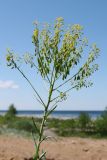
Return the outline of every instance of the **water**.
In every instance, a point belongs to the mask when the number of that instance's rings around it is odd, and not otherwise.
[[[88,113],[91,117],[91,118],[95,119],[101,115],[104,111],[54,111],[51,115],[50,117],[55,118],[61,118],[65,119],[72,118],[77,118],[80,114],[82,112]],[[17,115],[20,116],[30,116],[41,117],[43,115],[43,111],[39,110],[35,111],[29,110],[25,110],[21,111],[22,110],[18,111]],[[1,110],[0,113],[0,115],[3,115],[7,112],[2,110]]]

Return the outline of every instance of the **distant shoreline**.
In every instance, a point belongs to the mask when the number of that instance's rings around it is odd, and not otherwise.
[[[81,112],[85,113],[84,112],[89,114],[91,118],[95,119],[96,118],[100,116],[101,116],[101,114],[105,111],[103,110],[81,110],[75,111],[77,110],[73,111],[75,110],[64,110],[66,111],[62,110],[64,111],[58,110],[57,110],[53,112],[50,117],[51,118],[67,119],[72,118],[77,118],[80,114]],[[43,110],[18,110],[17,113],[18,116],[22,116],[33,117],[31,116],[41,118],[43,114]],[[0,115],[4,115],[7,111],[8,110],[0,110]]]

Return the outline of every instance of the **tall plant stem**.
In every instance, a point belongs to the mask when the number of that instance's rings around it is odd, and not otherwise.
[[[55,82],[55,79],[56,75],[54,75],[53,83],[52,81],[52,77],[51,80],[50,86],[49,90],[48,101],[46,106],[45,107],[44,113],[40,128],[40,132],[37,146],[36,154],[34,158],[34,160],[41,160],[39,154],[40,149],[40,145],[43,139],[41,138],[43,138],[43,134],[45,123],[47,120],[48,116],[47,115],[49,106],[51,102],[51,99],[52,95]],[[52,76],[53,78],[53,73]]]

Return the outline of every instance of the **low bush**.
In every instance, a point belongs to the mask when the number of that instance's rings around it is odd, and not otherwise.
[[[15,117],[17,113],[17,111],[14,105],[15,104],[11,104],[9,107],[9,108],[6,114],[5,115],[6,120],[7,119],[11,119]]]
[[[33,122],[31,118],[29,119],[30,118],[25,118],[19,117],[15,119],[14,120],[12,123],[8,123],[8,126],[6,127],[11,128],[15,128],[13,129],[21,130],[29,132],[35,132],[36,134],[35,128]]]
[[[91,118],[88,113],[85,112],[81,112],[78,119],[78,126],[81,130],[82,131],[86,132],[89,131],[91,120]]]

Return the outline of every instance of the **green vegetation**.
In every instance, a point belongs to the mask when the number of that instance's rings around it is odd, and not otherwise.
[[[35,132],[36,135],[35,127],[33,123],[32,118],[26,117],[20,117],[16,116],[17,112],[16,108],[15,108],[14,104],[13,104],[9,106],[8,110],[4,116],[0,116],[0,127],[4,128],[4,127],[8,129],[15,129],[19,131],[23,131],[30,132],[30,133]],[[42,122],[38,119],[36,123],[37,123],[38,126],[38,123]]]
[[[63,119],[49,118],[47,122],[47,128],[50,129],[54,130],[55,133],[59,136],[69,137],[71,136],[88,137],[103,138],[107,138],[107,111],[105,111],[101,116],[94,120],[86,113],[81,113],[79,117],[74,119],[67,119],[65,120]],[[31,117],[20,117],[14,116],[8,119],[7,118],[6,116],[0,116],[0,132],[1,134],[1,129],[4,129],[10,132],[14,132],[19,134],[19,130],[22,135],[26,133],[26,135],[31,136],[31,132],[33,135],[34,133],[37,139],[38,135],[38,132],[36,131]],[[42,118],[35,118],[33,119],[36,123],[38,128],[40,125],[41,124]]]
[[[91,118],[88,113],[83,113],[81,112],[79,117],[74,119],[68,119],[64,120],[58,119],[49,119],[48,122],[48,128],[54,128],[54,129],[57,134],[57,135],[66,137],[69,136],[73,136],[86,137],[103,138],[107,138],[107,110],[105,110],[101,116],[95,119],[91,119]]]
[[[14,104],[11,104],[9,107],[9,108],[6,114],[5,113],[5,117],[8,119],[11,119],[11,117],[14,118],[16,116],[17,112],[16,108],[15,108]]]
[[[35,130],[34,123],[33,125],[32,118],[24,117],[12,117],[8,119],[6,116],[0,116],[0,128],[4,128],[8,130],[7,131],[10,129],[14,129],[10,131],[13,131],[14,133],[14,130],[20,131],[24,132],[29,133],[30,136],[32,132],[36,134],[37,134]],[[39,126],[40,123],[40,119],[37,119],[37,123]],[[36,119],[35,120],[36,122]]]
[[[80,116],[79,117],[78,122],[79,126],[82,131],[87,131],[89,129],[90,125],[91,119],[88,113],[81,112]]]
[[[102,115],[102,116],[97,119],[95,123],[96,129],[97,132],[100,133],[101,136],[106,136],[107,134],[107,111],[105,111]]]
[[[17,69],[19,72],[25,79],[31,87],[35,93],[38,101],[43,106],[44,112],[42,119],[41,125],[38,127],[33,118],[33,122],[35,130],[38,134],[38,141],[35,141],[35,146],[36,150],[35,151],[34,160],[41,160],[46,159],[46,152],[44,151],[40,154],[40,147],[42,142],[48,138],[43,136],[44,130],[46,126],[48,119],[49,115],[55,110],[59,102],[66,100],[68,92],[69,92],[73,89],[79,90],[83,87],[89,87],[93,85],[89,78],[94,72],[98,70],[98,64],[94,63],[99,54],[99,48],[94,44],[88,48],[88,42],[87,38],[83,35],[83,27],[78,24],[70,25],[66,28],[64,25],[64,20],[62,17],[58,17],[55,21],[53,26],[46,24],[44,26],[39,28],[39,26],[36,22],[32,38],[33,43],[35,48],[34,54],[26,53],[23,57],[19,57],[9,50],[6,58],[7,60],[7,65],[12,69]],[[24,61],[27,64],[32,68],[36,69],[36,70],[44,81],[46,82],[48,87],[47,96],[47,101],[44,101],[32,83],[23,71],[23,65],[19,64]],[[68,134],[71,129],[74,131],[75,127],[75,121],[72,119],[71,123],[68,121],[64,121],[62,129],[68,125],[70,128],[66,128]],[[82,60],[85,50],[87,53],[87,57],[85,60],[86,53],[84,57],[84,61]]]

